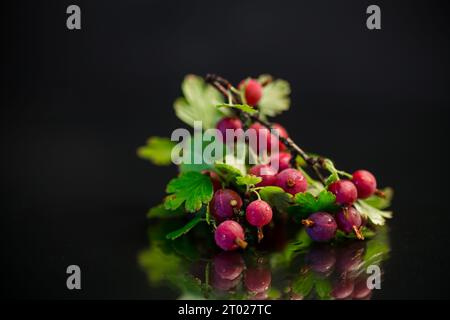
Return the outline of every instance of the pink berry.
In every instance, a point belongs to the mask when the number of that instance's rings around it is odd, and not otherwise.
[[[210,204],[210,208],[211,212],[215,218],[219,221],[230,219],[233,217],[235,212],[240,210],[243,203],[241,197],[235,191],[228,189],[220,189],[216,191]]]
[[[245,241],[245,236],[244,231],[241,225],[234,221],[230,220],[226,220],[219,225],[216,229],[214,234],[216,244],[221,248],[226,251],[230,251],[238,249],[239,247],[244,248],[248,245]]]
[[[248,205],[246,209],[246,218],[249,223],[250,224],[259,228],[260,228],[268,224],[272,219],[272,209],[268,203],[262,200],[255,200]]]
[[[338,180],[328,186],[328,190],[333,193],[336,197],[336,203],[343,206],[347,206],[352,205],[356,201],[357,197],[357,190],[355,186],[351,181],[347,180]]]
[[[253,79],[248,79],[242,80],[239,86],[240,89],[244,88],[245,92],[245,96],[247,104],[253,106],[257,105],[260,100],[262,96],[262,88],[261,84],[257,81]]]
[[[284,138],[288,138],[288,134],[285,128],[280,125],[281,124],[276,123],[272,125],[272,129],[274,129],[278,131],[279,136]],[[279,151],[284,151],[287,149],[285,145],[280,140],[279,143]]]
[[[334,238],[336,233],[337,225],[334,218],[329,214],[325,212],[317,212],[312,214],[306,219],[302,220],[302,224],[304,224],[306,228],[307,233],[311,238],[313,240],[319,242],[325,242],[329,241]]]
[[[358,170],[353,173],[353,176],[352,181],[356,187],[358,196],[358,198],[364,199],[369,197],[374,194],[377,188],[377,184],[376,179],[373,174],[368,171],[364,170]]]
[[[307,182],[302,173],[295,169],[289,168],[282,171],[276,176],[276,180],[275,184],[284,190],[284,191],[294,195],[301,192],[305,192],[308,186]]]
[[[222,119],[217,123],[216,128],[217,129],[221,132],[223,139],[224,143],[226,140],[226,132],[228,129],[233,130],[233,134],[235,129],[236,130],[244,128],[240,119],[235,117],[226,117]]]
[[[258,122],[256,122],[251,125],[249,129],[251,129],[255,131],[256,137],[256,146],[252,146],[259,154],[265,152],[270,152],[275,149],[276,144],[279,143],[279,138],[274,135],[270,132],[270,130]],[[252,142],[251,139],[250,142]]]
[[[282,171],[288,168],[290,168],[290,162],[292,157],[290,153],[286,152],[278,152],[280,153],[275,153],[271,154],[271,156],[270,160],[272,164],[274,163],[278,163],[279,171]]]
[[[361,226],[362,221],[360,213],[356,209],[352,207],[347,207],[338,212],[335,217],[339,229],[346,233],[355,232],[358,238],[363,239],[363,237],[358,228]]]
[[[249,170],[249,174],[254,175],[262,178],[261,182],[257,184],[258,187],[265,186],[270,186],[275,184],[277,171],[270,166],[270,165],[265,164],[262,164],[254,166]]]

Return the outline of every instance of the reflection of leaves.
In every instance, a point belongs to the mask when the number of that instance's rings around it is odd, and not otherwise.
[[[209,177],[198,172],[192,172],[194,171],[181,174],[178,178],[172,179],[167,186],[166,190],[170,195],[166,197],[165,204],[166,209],[174,210],[180,207],[184,202],[186,211],[193,212],[200,210],[203,204],[207,204],[211,199],[213,195],[213,187]]]
[[[321,300],[329,300],[331,297],[331,290],[332,290],[330,282],[328,279],[324,278],[315,277],[315,290],[318,296]]]
[[[171,158],[171,153],[172,149],[176,144],[168,138],[156,137],[152,137],[148,139],[148,140],[146,145],[138,148],[137,153],[140,158],[148,160],[157,165],[168,165],[172,163]]]
[[[366,248],[363,259],[364,263],[366,267],[372,264],[378,264],[387,258],[389,253],[390,249],[388,238],[388,234],[387,227],[378,228],[377,232],[374,238],[366,242]]]
[[[180,272],[181,258],[171,253],[164,253],[158,246],[154,246],[149,249],[141,252],[138,256],[138,261],[139,265],[147,271],[147,275],[150,282],[159,282],[166,279],[168,274],[177,274]]]
[[[303,297],[307,297],[310,293],[314,286],[314,277],[312,273],[313,272],[307,272],[302,274],[295,279],[292,285],[292,289],[294,293],[301,295]]]
[[[284,213],[292,202],[292,195],[288,193],[284,192],[284,190],[279,187],[273,186],[262,187],[260,190],[259,188],[259,193],[262,199],[267,202],[273,207],[274,207],[279,211]]]

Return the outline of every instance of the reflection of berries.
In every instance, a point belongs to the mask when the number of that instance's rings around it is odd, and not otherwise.
[[[343,206],[347,206],[352,205],[356,201],[357,197],[357,190],[355,186],[351,181],[347,180],[339,180],[334,182],[328,186],[328,190],[333,193],[336,197],[336,203]]]
[[[308,186],[307,182],[305,178],[301,172],[297,170],[292,168],[288,168],[280,172],[276,177],[276,185],[282,188],[284,191],[294,195],[300,192],[305,192]]]
[[[339,248],[337,252],[337,256],[336,269],[339,274],[345,274],[349,275],[357,271],[361,265],[363,261],[363,256],[365,249],[365,243],[361,241],[356,241],[358,242],[353,242]]]
[[[352,181],[356,187],[357,189],[358,198],[364,199],[369,197],[370,196],[375,193],[377,187],[377,183],[375,178],[373,174],[368,171],[364,170],[358,170],[353,173],[353,176]]]
[[[351,207],[345,207],[336,214],[336,221],[339,229],[346,233],[354,232],[359,239],[363,240],[364,238],[359,229],[362,223],[361,215],[355,208]]]
[[[262,293],[268,290],[270,286],[271,282],[271,273],[269,269],[261,268],[250,268],[246,270],[244,281],[246,287],[249,292],[256,293]]]
[[[213,272],[212,277],[212,285],[216,290],[221,291],[229,291],[236,287],[237,287],[241,280],[241,277],[237,277],[231,280],[220,277],[217,273]]]
[[[325,242],[333,239],[336,233],[337,225],[333,217],[329,214],[325,212],[317,212],[310,215],[307,219],[301,221],[306,226],[306,230],[308,234],[314,241],[321,242]]]
[[[271,156],[270,160],[271,164],[277,163],[280,172],[288,168],[290,168],[291,164],[290,163],[292,157],[290,153],[284,152],[278,152],[280,153],[275,153],[271,154]]]
[[[372,290],[368,288],[367,283],[367,275],[362,274],[355,280],[354,289],[352,295],[353,299],[363,299],[370,296]]]
[[[244,231],[240,224],[232,220],[228,220],[221,223],[217,228],[214,235],[216,244],[221,248],[226,251],[230,251],[235,250],[240,247],[244,248],[248,245],[245,241],[245,236]]]
[[[341,279],[333,285],[333,289],[331,293],[332,297],[336,299],[345,299],[349,297],[352,293],[354,289],[354,284],[352,280],[350,279]]]
[[[260,100],[262,96],[262,87],[260,83],[254,79],[246,79],[242,81],[241,82],[238,87],[245,90],[245,97],[247,104],[253,106],[257,105]]]
[[[229,129],[235,130],[240,129],[244,128],[240,119],[235,117],[226,117],[222,119],[217,123],[216,128],[221,132],[223,139],[224,143],[226,140],[226,130]],[[233,134],[234,136],[234,132],[233,130]]]
[[[243,271],[245,266],[244,261],[241,255],[237,252],[221,252],[215,256],[213,261],[214,265],[214,272],[219,276],[224,279],[232,280],[238,277]]]
[[[230,189],[221,189],[216,191],[210,204],[211,212],[215,218],[219,221],[228,220],[226,219],[231,219],[236,211],[239,211],[243,203],[241,197],[234,191]]]
[[[277,171],[274,169],[269,165],[265,164],[260,164],[252,167],[249,171],[250,174],[253,175],[263,178],[261,182],[256,185],[259,186],[257,187],[274,185],[275,183]]]
[[[308,252],[306,256],[306,261],[309,266],[314,272],[327,275],[333,270],[336,260],[335,253],[332,247],[326,246],[320,245],[322,246],[315,246],[311,248]]]

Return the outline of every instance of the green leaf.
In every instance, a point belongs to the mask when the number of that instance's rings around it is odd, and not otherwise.
[[[344,171],[338,170],[336,168],[333,162],[329,159],[324,159],[323,164],[323,165],[330,173],[329,177],[326,180],[325,184],[328,185],[340,179],[339,176],[341,176],[352,179],[352,175]]]
[[[185,215],[185,214],[184,210],[180,207],[175,210],[170,210],[166,209],[164,204],[160,204],[150,209],[147,214],[147,218],[151,219],[152,218],[172,218],[179,217]]]
[[[365,201],[363,200],[357,200],[354,204],[355,208],[363,215],[367,217],[373,224],[378,225],[384,225],[385,223],[385,219],[393,218],[392,217],[392,212],[390,211],[386,211],[380,210],[372,206]]]
[[[365,200],[366,203],[378,209],[383,209],[388,208],[391,204],[394,192],[393,189],[388,187],[380,191],[384,192],[385,198],[374,195],[366,199]]]
[[[216,108],[214,106],[223,102],[223,99],[220,93],[210,85],[205,83],[202,77],[194,75],[186,75],[182,84],[182,90],[185,97],[178,98],[174,103],[174,107],[177,117],[188,125],[193,126],[194,121],[202,121],[203,126],[205,129],[214,127],[220,118],[223,117],[223,113]]]
[[[320,211],[331,212],[335,211],[338,207],[335,203],[336,198],[332,193],[326,190],[322,190],[316,198],[310,192],[300,193],[296,194],[294,201],[296,205],[292,206],[288,208],[288,212],[298,221],[302,219],[307,217],[309,214]]]
[[[204,170],[211,170],[214,166],[214,157],[210,157],[210,155],[204,153],[205,149],[211,144],[218,144],[219,148],[224,148],[222,142],[211,141],[205,141],[202,139],[200,148],[195,148],[194,138],[191,138],[186,141],[185,147],[183,149],[184,152],[183,157],[183,161],[179,167],[181,173],[192,171],[200,172]],[[201,163],[195,163],[195,158],[201,159]]]
[[[268,116],[272,117],[277,115],[284,111],[288,110],[290,105],[290,101],[289,97],[290,91],[290,86],[288,82],[284,80],[279,79],[273,81],[269,83],[263,87],[263,92],[261,100],[258,104],[258,108],[260,112],[260,114],[264,117]],[[263,82],[267,75],[263,75],[259,77],[258,81]]]
[[[291,194],[285,192],[282,188],[274,186],[263,187],[259,189],[259,193],[262,199],[267,202],[273,207],[274,207],[281,212],[285,212],[292,203],[293,198]]]
[[[200,214],[196,214],[194,218],[191,220],[185,225],[179,229],[176,230],[166,235],[166,239],[173,240],[187,233],[188,232],[199,223],[202,221],[205,221],[203,217]]]
[[[138,148],[137,153],[140,158],[148,160],[157,165],[168,165],[172,163],[171,158],[171,154],[172,148],[176,145],[169,138],[157,137],[150,137],[148,140],[146,145]]]
[[[222,176],[226,183],[227,184],[236,182],[238,177],[243,177],[244,173],[240,169],[235,166],[225,163],[219,163],[219,162],[215,164],[215,168],[218,173]]]
[[[244,176],[240,176],[236,177],[236,183],[239,185],[250,187],[254,186],[262,181],[262,178],[254,175],[250,175],[248,174]]]
[[[246,104],[224,104],[226,103],[217,105],[218,108],[224,107],[238,109],[244,112],[251,114],[253,114],[257,112],[257,110],[251,106]]]
[[[174,210],[178,208],[184,203],[186,211],[193,212],[200,210],[203,204],[207,204],[212,198],[213,194],[213,187],[209,177],[198,172],[191,171],[189,172],[183,173],[177,178],[171,180],[166,188],[166,192],[170,194],[170,195],[166,197],[165,203],[165,209]]]

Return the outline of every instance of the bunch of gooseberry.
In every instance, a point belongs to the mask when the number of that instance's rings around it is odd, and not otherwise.
[[[214,187],[215,192],[210,203],[210,210],[218,225],[215,231],[215,243],[224,250],[229,251],[243,248],[247,245],[244,228],[237,218],[242,209],[245,213],[245,222],[257,229],[259,241],[263,236],[262,228],[272,221],[273,211],[269,203],[259,198],[252,201],[245,199],[235,190],[222,188],[219,178],[214,172],[208,172]],[[353,203],[359,198],[364,199],[375,193],[377,189],[376,179],[369,171],[359,170],[353,173],[351,180],[338,180],[328,185],[328,190],[335,195],[337,205],[341,208],[337,213],[321,212],[315,212],[301,222],[307,229],[307,233],[314,241],[325,242],[334,238],[338,228],[345,233],[354,232],[359,239],[363,239],[361,229],[365,222],[363,216],[353,207]],[[288,138],[288,132],[279,124],[273,124],[271,128],[283,139],[274,139],[273,134],[268,127],[263,125],[259,122],[253,122],[249,128],[257,131],[257,148],[264,144],[269,152],[274,149],[274,140],[278,145],[279,152],[272,153],[269,164],[259,164],[249,168],[249,173],[262,179],[255,187],[276,186],[293,195],[307,191],[308,183],[303,173],[292,167],[292,155],[282,140]],[[256,106],[260,100],[263,92],[261,84],[253,79],[246,79],[240,83],[239,88],[243,90],[247,105]],[[222,118],[215,127],[226,137],[226,131],[243,129],[243,124],[240,118],[236,116]],[[265,144],[261,143],[261,139],[265,139]],[[270,166],[274,162],[278,164],[274,166]],[[279,167],[278,172],[273,167]]]

